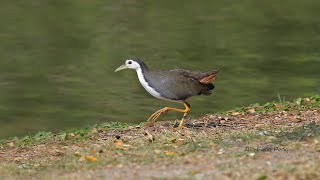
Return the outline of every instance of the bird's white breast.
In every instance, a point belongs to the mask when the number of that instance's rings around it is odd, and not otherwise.
[[[136,70],[137,72],[138,78],[141,84],[147,92],[148,92],[153,96],[160,99],[166,99],[162,97],[161,98],[161,94],[151,87],[147,81],[145,79],[142,73],[142,72],[141,68],[140,68]]]

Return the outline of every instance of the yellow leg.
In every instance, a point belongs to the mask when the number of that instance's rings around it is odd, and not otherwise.
[[[180,109],[169,107],[165,107],[157,111],[151,115],[147,121],[149,121],[149,122],[153,123],[163,114],[165,114],[169,111],[173,111],[180,112],[184,113],[183,117],[179,124],[178,128],[183,128],[183,125],[184,119],[187,115],[190,110],[190,105],[188,103],[184,102],[185,109]]]

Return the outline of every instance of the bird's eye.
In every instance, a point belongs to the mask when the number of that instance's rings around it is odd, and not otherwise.
[[[132,64],[132,61],[128,61],[128,64]]]

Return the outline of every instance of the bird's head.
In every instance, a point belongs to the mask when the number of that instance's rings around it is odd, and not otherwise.
[[[137,69],[141,68],[141,64],[143,63],[141,60],[137,59],[129,59],[125,61],[125,63],[116,69],[115,72],[125,69],[130,69],[139,70]]]

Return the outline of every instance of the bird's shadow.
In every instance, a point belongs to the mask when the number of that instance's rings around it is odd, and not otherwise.
[[[195,129],[208,128],[215,128],[225,126],[225,125],[218,122],[207,122],[209,123],[201,122],[191,122],[193,123],[189,122],[191,123],[185,123],[184,126],[191,129]],[[179,123],[177,121],[173,126],[174,128],[178,127]]]

